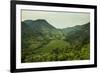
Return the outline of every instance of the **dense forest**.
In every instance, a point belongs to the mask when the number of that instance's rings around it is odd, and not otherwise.
[[[46,21],[47,20],[41,19],[39,19],[34,21],[32,20],[26,20],[22,22],[21,23],[21,61],[22,63],[31,62],[38,62],[55,61],[59,61],[76,60],[85,60],[90,59],[90,24],[89,22],[85,24],[81,25],[78,25],[71,27],[60,29],[58,29],[53,26]]]

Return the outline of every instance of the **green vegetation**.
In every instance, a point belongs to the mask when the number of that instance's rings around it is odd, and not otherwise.
[[[47,21],[39,19],[39,20],[34,21],[30,20],[23,21],[21,27],[21,46],[22,44],[21,49],[22,47],[21,52],[21,62],[25,62],[23,63],[30,62],[39,62],[54,61],[58,61],[75,60],[85,60],[90,59],[90,23],[89,23],[79,26],[69,27],[71,28],[58,29],[50,25]]]

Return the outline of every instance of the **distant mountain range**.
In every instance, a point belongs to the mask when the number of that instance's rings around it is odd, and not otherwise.
[[[90,39],[90,24],[89,22],[85,24],[81,25],[77,25],[73,27],[69,27],[61,29],[58,29],[53,26],[45,20],[43,19],[40,19],[36,20],[26,20],[21,22],[21,30],[22,46],[22,61],[25,62],[26,53],[28,52],[29,54],[26,55],[30,55],[34,52],[29,52],[31,51],[35,51],[33,50],[40,49],[33,53],[39,52],[38,53],[46,53],[42,50],[44,49],[47,50],[44,48],[48,48],[48,51],[52,51],[50,50],[53,48],[59,48],[64,47],[64,49],[66,45],[67,47],[69,42],[69,46],[70,44],[79,45],[80,43],[82,44],[81,47],[81,49],[84,45],[85,43],[85,45],[89,43]],[[56,44],[54,45],[58,44],[62,45],[58,47],[53,45],[51,45],[51,43]],[[29,48],[26,50],[24,49]],[[52,46],[52,48],[50,48],[51,46]],[[37,56],[36,53],[35,55]],[[43,46],[44,45],[46,46]],[[40,51],[41,49],[41,52]]]
[[[87,38],[88,37],[89,38],[90,33],[89,35],[90,31],[90,23],[89,22],[83,25],[77,25],[73,27],[69,27],[62,29],[58,29],[51,25],[45,20],[41,19],[39,19],[34,21],[32,20],[26,20],[22,22],[22,36],[24,33],[24,36],[28,36],[33,35],[33,36],[38,38],[39,37],[51,39],[57,38],[62,39],[66,38],[66,37],[70,39],[81,38]]]

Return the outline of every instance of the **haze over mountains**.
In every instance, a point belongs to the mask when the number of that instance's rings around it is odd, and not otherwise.
[[[43,19],[40,19],[36,20],[26,20],[22,22],[21,23],[21,33],[22,53],[22,57],[21,61],[24,62],[36,62],[53,61],[57,61],[74,60],[82,60],[89,59],[90,57],[89,53],[90,51],[89,49],[90,45],[89,47],[90,41],[90,24],[89,22],[85,24],[81,25],[77,25],[73,27],[69,27],[61,29],[56,28],[47,22],[47,21]]]

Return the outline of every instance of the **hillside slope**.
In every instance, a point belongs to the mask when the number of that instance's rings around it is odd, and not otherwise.
[[[21,27],[21,34],[22,32],[21,36],[22,46],[21,45],[22,50],[21,57],[22,55],[21,62],[27,63],[25,62],[36,62],[53,61],[57,61],[74,60],[85,60],[90,58],[89,52],[90,54],[90,48],[89,44],[90,44],[89,40],[90,36],[90,23],[85,24],[83,25],[79,25],[72,27],[62,29],[58,29],[54,27],[45,20],[41,19],[39,19],[34,21],[32,20],[26,20],[22,22]]]

